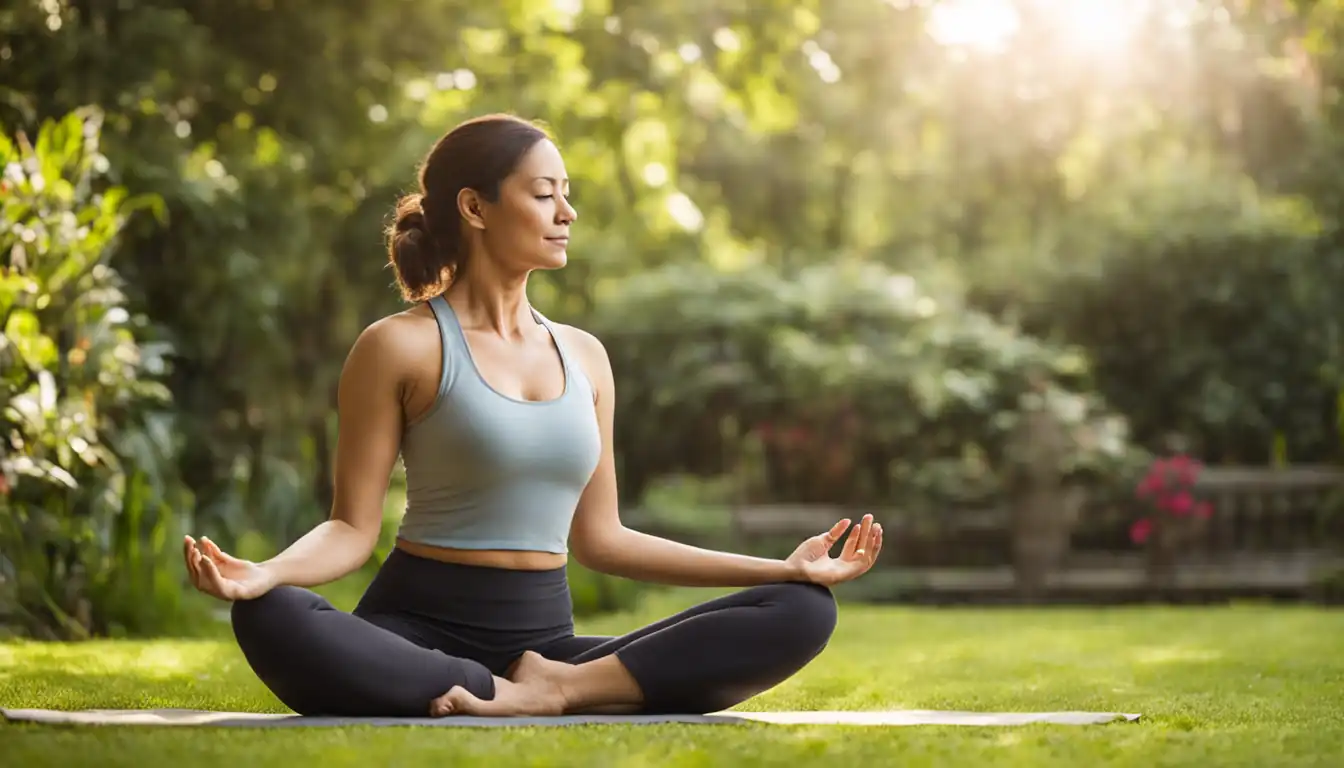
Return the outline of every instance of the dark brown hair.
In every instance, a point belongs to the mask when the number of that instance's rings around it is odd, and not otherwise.
[[[536,144],[549,136],[542,128],[531,122],[510,115],[494,114],[471,119],[455,127],[437,141],[422,163],[419,172],[419,191],[403,196],[396,204],[394,220],[387,230],[388,255],[403,297],[409,302],[420,302],[443,292],[467,265],[457,198],[461,190],[471,188],[491,202],[498,200],[501,182],[512,173],[524,155]]]

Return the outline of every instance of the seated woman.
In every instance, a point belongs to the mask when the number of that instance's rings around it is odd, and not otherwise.
[[[563,267],[575,211],[569,202],[566,169],[556,145],[535,125],[506,115],[468,120],[439,139],[422,165],[418,192],[400,200],[388,235],[390,259],[404,297],[416,306],[372,323],[356,340],[343,368],[338,395],[339,433],[333,508],[328,518],[271,560],[256,564],[233,557],[207,539],[184,538],[185,563],[196,588],[231,603],[233,633],[252,669],[279,699],[298,713],[358,716],[535,715],[594,712],[705,713],[733,706],[791,677],[826,647],[838,615],[829,587],[867,572],[882,547],[882,529],[868,516],[851,527],[848,519],[805,541],[784,561],[710,551],[632,531],[619,520],[612,443],[615,394],[610,364],[601,342],[584,331],[550,321],[529,304],[525,289],[530,272]],[[576,636],[565,568],[569,553],[590,569],[627,578],[675,585],[745,587],[620,637]],[[399,454],[404,462],[409,497],[395,546],[353,613],[341,612],[307,588],[336,580],[363,566],[375,548],[389,477]]]

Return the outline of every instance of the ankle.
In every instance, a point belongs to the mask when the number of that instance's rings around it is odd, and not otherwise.
[[[579,666],[574,666],[553,677],[552,682],[564,704],[566,713],[573,708],[584,706],[585,690],[588,686],[585,685],[583,672]]]
[[[565,703],[566,711],[591,711],[593,707],[633,706],[642,702],[643,697],[638,685],[621,664],[613,655],[567,668],[553,678]]]

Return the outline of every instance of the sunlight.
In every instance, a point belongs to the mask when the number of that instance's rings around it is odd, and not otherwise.
[[[1140,19],[1142,11],[1141,4],[1130,0],[1066,0],[1048,4],[1058,7],[1056,18],[1066,38],[1072,46],[1082,52],[1101,53],[1113,53],[1125,48],[1130,41]]]
[[[1019,18],[1016,8],[1010,0],[946,0],[935,5],[930,9],[927,30],[930,36],[941,45],[952,47],[968,47],[992,51],[1002,49],[1018,30]]]
[[[1136,0],[1000,0],[943,0],[930,9],[926,32],[942,46],[971,48],[988,52],[1002,52],[1021,28],[1022,18],[1019,7],[1029,7],[1064,44],[1070,55],[1109,55],[1123,51],[1129,44],[1148,4]]]

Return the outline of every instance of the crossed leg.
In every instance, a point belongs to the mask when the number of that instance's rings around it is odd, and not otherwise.
[[[712,600],[620,637],[569,636],[542,646],[520,657],[507,680],[495,679],[496,697],[487,701],[459,685],[438,698],[432,707],[434,714],[510,715],[554,713],[557,706],[564,712],[706,713],[728,708],[775,686],[800,670],[825,648],[837,622],[837,608],[831,592],[822,586],[799,583],[779,583],[750,588]]]
[[[307,589],[283,585],[254,600],[236,601],[231,608],[233,631],[246,660],[263,683],[285,704],[300,714],[384,717],[423,717],[429,714],[429,703],[451,687],[465,690],[482,699],[494,699],[496,692],[490,669],[477,661],[447,654],[433,648],[411,623],[393,616],[358,616],[338,610],[324,598]]]

